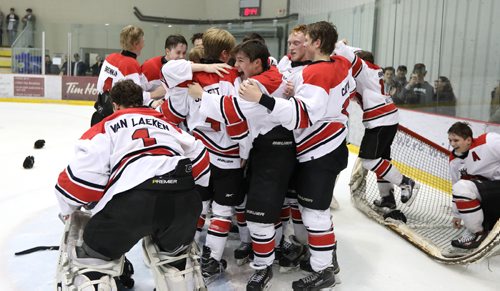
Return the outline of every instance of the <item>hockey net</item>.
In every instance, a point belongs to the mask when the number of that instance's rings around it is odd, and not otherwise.
[[[359,158],[353,169],[350,183],[353,204],[365,214],[379,223],[388,227],[410,242],[430,256],[439,261],[451,264],[467,264],[500,253],[500,222],[498,222],[480,247],[472,251],[451,256],[446,254],[452,240],[460,236],[465,229],[456,229],[452,227],[452,213],[451,180],[448,167],[449,151],[404,127],[400,126],[392,145],[391,154],[393,164],[405,175],[417,181],[420,185],[420,189],[413,204],[409,207],[400,202],[400,192],[399,187],[395,187],[395,195],[398,208],[406,217],[407,222],[391,219],[384,219],[383,213],[372,202],[380,197],[375,174],[362,168]]]

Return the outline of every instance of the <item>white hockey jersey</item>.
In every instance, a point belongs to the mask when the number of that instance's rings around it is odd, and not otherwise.
[[[398,110],[393,101],[391,96],[385,94],[382,69],[376,65],[362,59],[355,55],[355,51],[359,49],[348,46],[341,41],[336,44],[335,54],[340,55],[348,59],[352,65],[352,72],[356,82],[356,90],[357,92],[355,100],[359,103],[363,111],[363,123],[366,128],[373,128],[381,126],[387,126],[394,125],[399,123],[399,117]]]
[[[463,179],[469,180],[473,179],[494,180],[500,180],[500,134],[494,133],[485,133],[474,139],[467,154],[461,157],[457,156],[452,152],[450,156],[450,174],[452,179],[452,183],[455,184],[458,180]]]
[[[149,108],[129,108],[123,110],[119,110],[91,128],[83,135],[76,145],[75,156],[68,166],[60,173],[56,186],[56,195],[63,215],[71,214],[78,207],[93,202],[98,202],[92,212],[99,212],[113,196],[133,188],[150,178],[164,174],[174,170],[179,160],[189,158],[192,162],[192,173],[196,184],[207,187],[210,174],[208,152],[200,141],[168,122],[161,113]]]
[[[125,79],[130,79],[145,90],[151,89],[144,75],[142,74],[140,65],[136,59],[136,54],[128,51],[123,51],[120,53],[114,53],[109,55],[104,61],[100,71],[97,83],[97,89],[99,93],[110,91],[116,82]],[[152,102],[150,93],[145,91],[143,93],[143,104],[148,105]]]
[[[246,101],[237,96],[227,95],[223,96],[206,92],[203,95],[200,110],[201,113],[208,116],[213,119],[226,124],[230,137],[236,140],[243,140],[239,143],[245,143],[245,150],[250,150],[254,139],[260,134],[264,135],[275,127],[280,125],[280,123],[272,119],[266,108],[257,103]],[[286,82],[275,66],[271,66],[268,70],[250,78],[253,82],[257,84],[263,93],[275,97],[284,97],[284,91],[286,87]],[[239,76],[235,81],[235,91],[237,92],[242,80]]]
[[[355,91],[356,85],[352,75],[350,61],[340,56],[332,56],[329,61],[314,62],[304,68],[297,81],[300,85],[295,89],[296,95],[288,99],[275,98],[276,102],[271,116],[286,128],[294,131],[294,135],[297,147],[297,158],[299,162],[305,162],[309,160],[319,158],[331,152],[339,146],[346,139],[348,115],[346,109],[349,103],[349,98]]]
[[[207,92],[223,95],[234,95],[234,81],[237,77],[237,70],[230,70],[230,74],[226,74],[221,78],[216,73],[192,72],[190,62],[183,60],[176,60],[167,62],[162,68],[162,74],[163,80],[169,88],[169,95],[161,108],[161,110],[167,119],[175,124],[178,124],[185,120],[189,129],[195,137],[203,142],[209,151],[211,163],[220,168],[226,169],[241,168],[241,158],[246,159],[249,157],[245,155],[246,150],[240,151],[240,144],[229,137],[225,124],[211,118],[199,111],[201,100],[195,100],[188,95],[188,90],[187,85],[193,82],[199,83],[203,88]]]

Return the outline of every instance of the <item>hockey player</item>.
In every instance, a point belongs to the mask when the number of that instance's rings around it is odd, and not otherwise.
[[[161,108],[167,119],[176,124],[186,120],[188,127],[196,138],[202,141],[209,150],[212,175],[209,187],[199,189],[202,195],[203,203],[203,210],[198,223],[199,232],[205,223],[205,216],[208,210],[209,204],[212,199],[212,213],[202,257],[202,273],[209,283],[225,270],[227,263],[222,258],[223,253],[231,225],[231,219],[234,213],[234,207],[241,204],[244,200],[242,159],[249,158],[242,155],[248,151],[240,148],[240,144],[229,137],[226,125],[211,118],[200,112],[200,102],[188,96],[188,83],[197,82],[207,91],[231,95],[234,91],[233,83],[237,76],[237,71],[233,69],[221,77],[216,73],[193,72],[196,66],[202,65],[179,60],[169,62],[163,66],[162,73],[170,94],[166,101]],[[212,28],[203,33],[204,57],[202,63],[206,64],[215,63],[226,63],[230,58],[230,53],[235,45],[235,38],[225,30]],[[198,231],[196,240],[200,240]]]
[[[130,79],[143,88],[147,90],[147,81],[143,76],[141,70],[140,65],[136,59],[140,54],[144,46],[144,33],[142,29],[136,26],[128,25],[121,30],[120,37],[120,44],[122,48],[122,52],[110,54],[103,63],[97,82],[98,98],[94,106],[97,111],[92,115],[91,126],[97,123],[107,116],[113,113],[112,105],[109,96],[109,92],[116,82],[123,79]],[[143,105],[155,105],[160,104],[153,101],[163,98],[165,94],[165,89],[161,86],[150,92],[143,91]]]
[[[307,231],[304,226],[298,204],[295,183],[296,177],[292,177],[282,210],[281,217],[283,228],[283,233],[287,233],[287,228],[290,215],[292,218],[294,235],[289,238],[290,242],[285,239],[282,240],[282,245],[281,249],[283,253],[279,263],[282,271],[286,271],[294,267],[302,261],[301,267],[305,269],[309,259],[304,255],[307,250],[305,247],[307,244]],[[286,96],[294,96],[294,89],[298,87],[301,73],[305,66],[312,62],[307,59],[304,44],[307,25],[301,24],[294,27],[291,31],[288,37],[288,54],[283,57],[279,62],[277,67],[283,75],[283,77],[287,82],[287,87],[284,92]]]
[[[385,94],[382,69],[368,60],[363,59],[354,53],[357,49],[346,45],[345,41],[339,41],[336,45],[335,53],[348,59],[352,64],[352,72],[356,82],[356,99],[363,111],[363,124],[366,129],[360,147],[359,156],[362,160],[362,164],[365,169],[375,172],[380,195],[380,199],[373,201],[377,207],[392,209],[396,208],[393,185],[401,187],[401,202],[409,206],[414,200],[418,192],[419,185],[407,176],[402,175],[399,171],[391,162],[391,146],[397,131],[399,120],[398,110],[391,97]]]
[[[295,163],[295,148],[293,134],[278,123],[271,120],[265,108],[257,104],[244,101],[232,96],[223,96],[204,92],[199,85],[191,85],[189,90],[192,98],[202,98],[200,111],[210,117],[227,125],[228,131],[232,138],[249,135],[253,146],[248,163],[249,185],[247,196],[245,215],[252,239],[254,259],[251,265],[256,271],[250,278],[247,285],[247,290],[264,290],[269,284],[272,277],[272,266],[275,256],[275,246],[279,247],[282,236],[281,229],[280,212]],[[276,67],[269,64],[269,52],[265,44],[258,40],[249,40],[236,46],[233,52],[235,56],[235,66],[242,75],[236,79],[235,85],[236,90],[243,81],[251,80],[266,94],[282,97],[286,84]]]
[[[348,152],[345,141],[347,133],[346,123],[348,119],[345,111],[349,101],[349,96],[355,91],[355,85],[350,68],[350,62],[343,57],[330,55],[334,49],[338,36],[336,29],[331,23],[323,21],[307,25],[305,45],[307,57],[313,62],[304,69],[300,77],[300,84],[294,96],[289,99],[273,98],[262,93],[258,86],[249,81],[239,87],[239,95],[248,101],[257,102],[268,109],[272,118],[280,122],[285,128],[294,129],[298,164],[297,187],[298,198],[303,221],[308,231],[308,242],[311,255],[310,262],[313,272],[304,278],[292,283],[293,290],[313,290],[333,287],[336,284],[331,254],[335,244],[335,239],[329,206],[331,201],[336,177],[347,165]]]
[[[457,122],[448,129],[448,137],[450,144],[453,149],[450,156],[450,172],[452,180],[453,208],[453,217],[452,222],[454,227],[458,228],[462,227],[462,222],[466,230],[460,238],[451,241],[452,247],[463,249],[473,249],[479,246],[500,217],[500,171],[500,135],[496,133],[486,133],[474,138],[471,129],[466,122]]]
[[[142,88],[129,79],[115,84],[110,93],[115,113],[85,132],[77,144],[75,157],[59,176],[55,190],[62,216],[66,218],[79,208],[93,206],[93,214],[83,230],[82,244],[73,249],[65,250],[70,259],[74,261],[67,270],[69,274],[59,274],[62,278],[73,277],[72,283],[79,290],[78,282],[86,286],[92,281],[106,276],[108,270],[103,265],[113,270],[112,262],[119,259],[127,252],[143,237],[150,236],[152,243],[156,244],[162,255],[170,258],[160,271],[156,270],[155,275],[162,274],[161,270],[169,270],[163,278],[155,278],[158,290],[165,290],[174,267],[176,271],[187,269],[188,265],[196,262],[185,255],[192,241],[196,228],[196,223],[201,210],[201,200],[195,188],[195,184],[207,187],[210,173],[208,153],[203,144],[171,124],[157,111],[143,107]],[[96,286],[95,289],[105,290],[103,286]],[[76,271],[72,266],[80,266]],[[150,267],[159,268],[158,264]],[[173,272],[178,276],[182,274]]]
[[[154,57],[145,61],[141,66],[141,70],[144,75],[149,83],[155,87],[160,86],[161,84],[161,69],[164,64],[171,60],[183,59],[186,57],[187,47],[187,42],[183,35],[177,34],[167,36],[165,43],[165,54],[163,55]]]

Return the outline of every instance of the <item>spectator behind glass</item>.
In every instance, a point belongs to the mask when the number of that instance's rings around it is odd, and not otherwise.
[[[453,91],[450,80],[444,76],[439,76],[437,80],[434,82],[435,88],[434,100],[436,103],[436,113],[442,114],[450,116],[455,116],[456,112],[456,98]]]
[[[32,14],[32,10],[33,9],[29,8],[25,10],[27,14],[22,18],[23,25],[23,29],[26,30],[25,35],[26,33],[26,38],[28,47],[33,48],[34,46],[34,35],[36,18],[34,14]]]
[[[432,105],[434,96],[434,88],[426,81],[424,79],[427,73],[425,65],[422,63],[417,63],[414,67],[413,72],[410,79],[408,83],[401,91],[398,97],[406,104],[417,104],[423,107],[428,107]]]
[[[76,53],[72,56],[74,57],[74,62],[72,62],[72,76],[85,76],[88,68],[87,64],[85,62],[81,61],[80,57],[78,53]]]
[[[203,58],[204,52],[204,50],[202,46],[201,47],[199,46],[200,47],[195,47],[190,50],[188,56],[189,61],[193,62],[194,63],[200,63],[202,58]]]
[[[103,62],[102,58],[98,55],[97,55],[95,59],[97,61],[90,67],[92,76],[98,76],[102,66]]]
[[[492,92],[491,107],[490,111],[491,115],[489,121],[490,122],[496,123],[500,124],[500,80],[499,83]]]
[[[407,80],[406,76],[407,72],[407,67],[403,65],[399,65],[396,71],[395,81],[398,83],[398,87],[401,88],[402,88],[407,85]]]
[[[191,41],[194,47],[203,47],[203,43],[202,39],[203,37],[203,33],[196,33],[191,37]]]
[[[50,56],[51,55],[46,54],[45,57],[45,74],[53,74],[52,69],[51,71],[52,67],[52,62]]]
[[[67,71],[68,67],[67,68],[68,63],[68,59],[67,55],[64,55],[63,59],[63,63],[60,68],[60,73],[58,74],[62,75],[60,76],[67,75]]]
[[[397,92],[397,85],[394,79],[395,71],[394,67],[385,67],[383,70],[384,75],[383,76],[384,90],[384,94],[387,95],[394,96]]]
[[[0,46],[2,46],[3,33],[3,29],[4,15],[2,11],[0,9]]]
[[[19,21],[19,16],[15,13],[15,9],[14,8],[10,8],[10,12],[6,17],[7,33],[9,46],[13,46],[12,45],[16,38]]]

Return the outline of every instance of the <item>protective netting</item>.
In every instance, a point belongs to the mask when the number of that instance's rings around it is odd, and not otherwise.
[[[351,188],[353,203],[364,213],[378,222],[391,228],[428,254],[441,261],[451,263],[466,263],[475,261],[487,254],[491,254],[492,249],[498,245],[499,236],[494,236],[494,230],[476,253],[470,253],[460,258],[453,258],[443,257],[442,252],[450,247],[450,241],[460,236],[464,229],[459,230],[452,227],[452,218],[451,179],[449,173],[449,151],[405,128],[400,126],[391,148],[393,163],[403,174],[417,181],[420,185],[420,189],[413,204],[409,207],[400,202],[400,187],[394,187],[397,207],[407,218],[406,224],[392,220],[384,220],[382,211],[373,205],[373,201],[380,197],[375,174],[363,169],[359,159],[354,168],[351,178]],[[488,240],[497,242],[485,247]]]

